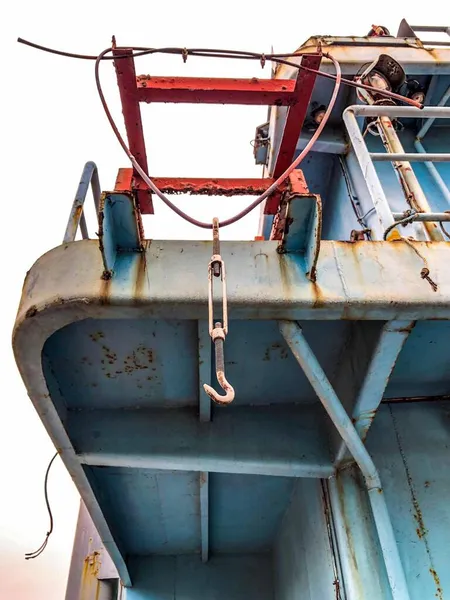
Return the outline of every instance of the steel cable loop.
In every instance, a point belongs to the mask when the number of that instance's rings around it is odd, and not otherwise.
[[[119,143],[124,151],[127,155],[134,168],[151,190],[172,210],[179,216],[193,225],[205,229],[212,229],[212,223],[204,222],[195,219],[180,209],[165,196],[135,159],[119,131],[110,111],[101,85],[99,73],[99,66],[105,55],[112,51],[112,48],[108,48],[99,55],[95,63],[95,77],[97,88],[101,102],[108,120]],[[323,54],[332,61],[336,69],[336,77],[334,89],[328,107],[322,120],[314,134],[298,157],[293,162],[276,181],[272,184],[257,198],[243,210],[233,217],[219,222],[219,227],[224,227],[235,223],[244,217],[271,195],[289,176],[294,169],[296,169],[308,153],[313,145],[320,135],[328,120],[332,111],[340,88],[341,78],[341,71],[339,63],[334,58],[327,54]]]

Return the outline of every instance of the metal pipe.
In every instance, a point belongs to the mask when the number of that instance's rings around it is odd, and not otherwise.
[[[81,228],[83,239],[88,239],[88,233],[83,208],[89,186],[91,185],[96,210],[98,215],[100,193],[100,186],[97,168],[94,162],[90,161],[85,164],[79,185],[76,192],[68,222],[63,240],[63,244],[75,241],[79,225]]]
[[[352,105],[345,110],[343,115],[351,111],[355,116],[376,117],[383,115],[389,117],[420,118],[428,117],[437,118],[450,118],[450,107],[443,106],[425,107],[422,110],[414,107],[402,106],[368,105]]]
[[[448,187],[439,172],[435,166],[431,163],[426,162],[425,164],[431,176],[439,188],[446,200],[450,205],[450,191]],[[426,153],[426,150],[423,146],[421,142],[417,139],[414,143],[416,148],[419,153]],[[426,156],[434,156],[429,154]],[[442,218],[438,220],[443,220]]]
[[[411,28],[412,29],[416,32],[423,32],[444,33],[448,33],[450,36],[450,27],[446,26],[430,26],[422,25],[418,26],[412,25]]]
[[[387,507],[378,471],[370,455],[352,423],[350,418],[341,403],[312,350],[304,337],[301,327],[294,321],[280,321],[279,326],[281,332],[335,426],[359,467],[366,483],[373,514],[392,594],[393,600],[408,600],[410,596],[408,590],[405,576]]]
[[[450,153],[438,153],[434,154],[428,153],[424,154],[412,153],[405,153],[401,154],[397,153],[370,153],[369,155],[373,161],[380,162],[393,162],[397,161],[420,162],[450,162]]]
[[[383,232],[395,223],[387,199],[364,140],[360,130],[353,110],[348,109],[343,112],[343,119],[347,129],[352,146],[364,176],[373,205],[374,205],[381,228],[381,231],[372,230],[372,235],[374,240],[383,240]],[[392,238],[399,235],[393,232]]]
[[[423,212],[427,213],[431,212],[431,208],[420,184],[409,162],[401,160],[402,161],[395,161],[393,165],[400,179],[405,195],[406,199],[410,206],[418,212]],[[385,116],[380,116],[376,122],[377,128],[388,153],[405,154],[403,147],[391,121],[389,117]],[[444,237],[435,222],[424,222],[424,227],[431,241],[444,241]]]
[[[420,222],[450,222],[450,212],[444,212],[442,213],[417,213],[412,220]],[[395,221],[399,221],[406,217],[405,213],[397,212],[393,214]]]
[[[434,122],[435,118],[428,118],[425,122],[422,127],[419,131],[417,135],[417,140],[422,140]],[[441,107],[445,107],[447,102],[450,97],[450,86],[449,86],[439,102],[437,106]]]

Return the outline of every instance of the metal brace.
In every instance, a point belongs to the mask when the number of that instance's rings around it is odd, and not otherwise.
[[[208,266],[208,315],[209,333],[214,344],[215,348],[216,377],[221,388],[225,391],[225,395],[220,395],[211,386],[204,384],[204,390],[211,399],[218,404],[223,405],[228,405],[234,400],[235,394],[234,389],[227,380],[225,376],[225,372],[224,351],[223,347],[226,336],[228,332],[228,319],[225,264],[220,254],[219,225],[218,218],[213,218],[213,254]],[[214,281],[213,277],[220,277],[222,282],[222,321],[214,322],[213,308],[214,288]]]

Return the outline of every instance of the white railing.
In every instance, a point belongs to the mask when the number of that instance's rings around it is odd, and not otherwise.
[[[419,108],[400,106],[364,105],[355,105],[347,108],[342,115],[351,143],[365,179],[371,199],[379,221],[379,227],[372,231],[372,240],[382,240],[386,238],[386,233],[393,230],[396,222],[404,222],[406,217],[408,222],[417,221],[424,223],[450,221],[450,213],[437,213],[425,211],[408,211],[408,215],[401,213],[393,213],[374,165],[374,161],[403,162],[423,162],[429,164],[433,162],[450,162],[450,153],[427,154],[423,147],[417,154],[405,153],[370,153],[358,124],[357,117],[418,118],[416,119],[428,118],[427,124],[432,119],[450,118],[450,107],[443,106]],[[450,194],[444,182],[444,191]]]

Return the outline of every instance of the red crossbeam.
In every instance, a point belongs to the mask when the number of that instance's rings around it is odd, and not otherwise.
[[[165,194],[182,194],[205,195],[233,196],[238,195],[261,195],[275,180],[271,178],[185,178],[180,177],[172,178],[167,177],[159,178],[151,178],[155,185]],[[147,185],[139,178],[134,178],[133,173],[133,169],[127,168],[121,168],[116,179],[115,191],[148,190]],[[274,194],[278,205],[281,195],[288,189],[288,183],[283,183]]]
[[[226,104],[255,105],[269,105],[290,106],[297,101],[295,92],[295,80],[261,79],[256,78],[246,79],[171,77],[151,76],[143,75],[137,78],[137,96],[140,102],[195,103]]]
[[[114,59],[129,147],[141,167],[148,173],[147,160],[139,102],[199,103],[288,106],[287,117],[274,170],[274,178],[259,179],[157,178],[153,181],[161,191],[168,194],[187,193],[199,195],[258,195],[264,192],[291,162],[307,112],[317,74],[299,70],[296,80],[264,79],[240,79],[145,76],[136,77],[132,50],[113,50],[114,55],[130,55],[129,58]],[[116,190],[130,190],[136,192],[141,213],[154,214],[149,188],[132,169],[120,169],[116,184]],[[265,214],[276,214],[282,193],[287,190],[289,184],[284,184],[268,198],[265,207]],[[320,55],[312,54],[302,58],[302,65],[316,69],[320,64]]]

